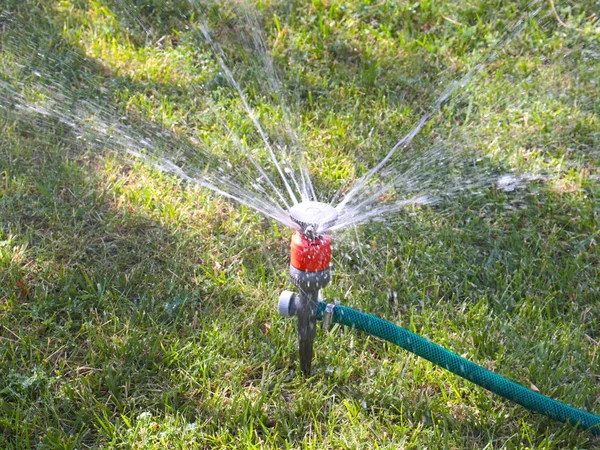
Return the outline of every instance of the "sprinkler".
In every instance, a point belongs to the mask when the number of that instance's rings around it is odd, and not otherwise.
[[[396,325],[371,315],[337,304],[328,304],[320,300],[320,290],[330,282],[330,265],[332,249],[332,237],[326,233],[337,220],[337,210],[329,205],[317,202],[303,202],[289,209],[290,218],[298,227],[291,240],[290,279],[299,292],[284,291],[280,296],[278,308],[281,315],[289,317],[297,315],[298,323],[300,369],[306,376],[310,375],[317,319],[322,319],[324,330],[332,323],[349,326],[395,344],[459,376],[518,404],[556,420],[574,425],[600,435],[600,416],[572,407],[511,381],[437,345],[422,337]]]
[[[320,292],[330,281],[330,265],[332,250],[332,237],[324,233],[337,221],[337,210],[331,206],[323,203],[310,201],[297,204],[289,210],[290,218],[299,227],[291,238],[290,279],[299,292],[283,291],[280,296],[278,309],[280,314],[287,317],[296,316],[298,320],[298,331],[300,366],[302,372],[306,375],[310,374],[313,355],[313,345],[316,334],[317,309],[319,304]]]

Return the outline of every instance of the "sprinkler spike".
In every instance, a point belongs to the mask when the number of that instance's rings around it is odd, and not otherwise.
[[[303,374],[310,377],[313,355],[313,349],[314,339],[299,339],[299,346],[300,368]]]

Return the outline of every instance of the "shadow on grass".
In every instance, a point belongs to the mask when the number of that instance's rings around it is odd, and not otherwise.
[[[260,285],[267,286],[281,278],[280,268],[269,264],[280,248],[276,241],[270,250],[264,247],[270,240],[254,241],[258,224],[204,193],[184,188],[174,180],[140,169],[145,175],[131,175],[111,159],[67,156],[62,134],[50,129],[43,135],[30,135],[27,124],[10,122],[2,137],[3,162],[0,167],[4,183],[0,205],[2,220],[2,273],[0,277],[3,331],[2,401],[12,422],[6,425],[5,440],[13,434],[16,445],[29,435],[35,441],[48,426],[68,440],[82,433],[83,442],[94,442],[94,434],[86,436],[91,427],[101,429],[98,420],[118,420],[119,414],[146,409],[184,412],[192,420],[210,390],[194,397],[197,388],[228,371],[234,376],[261,365],[273,345],[264,334],[270,308],[264,308]],[[167,203],[177,204],[186,218],[172,219]],[[35,398],[45,403],[44,407],[35,406]],[[257,298],[262,308],[256,309]]]

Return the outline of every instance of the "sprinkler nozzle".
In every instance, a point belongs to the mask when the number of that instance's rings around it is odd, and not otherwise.
[[[338,219],[338,212],[333,206],[324,203],[312,201],[308,201],[297,204],[290,208],[289,213],[291,220],[299,227],[299,231],[309,239],[314,239],[328,231]]]

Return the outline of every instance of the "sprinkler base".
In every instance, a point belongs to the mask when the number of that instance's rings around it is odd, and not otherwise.
[[[289,291],[284,291],[279,295],[278,310],[279,314],[286,317],[296,316],[298,321],[298,333],[300,368],[304,375],[308,376],[310,375],[313,356],[313,346],[316,335],[317,310],[320,298],[320,291],[329,283],[331,276],[329,268],[315,272],[311,272],[300,270],[291,265],[290,268],[290,278],[293,285],[299,290],[299,294]]]
[[[290,265],[290,279],[293,285],[302,291],[306,292],[319,291],[329,284],[331,277],[330,270],[329,268],[316,272],[309,272],[300,270]]]

